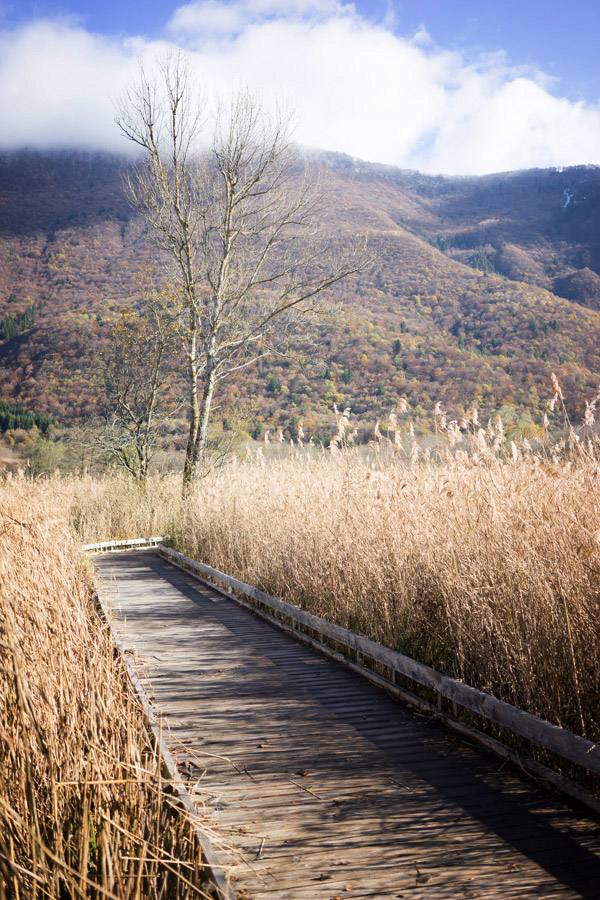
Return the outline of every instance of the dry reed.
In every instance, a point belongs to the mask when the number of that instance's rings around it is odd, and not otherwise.
[[[600,626],[600,473],[595,462],[572,467],[522,459],[516,464],[495,460],[483,465],[468,461],[372,469],[357,457],[335,459],[278,461],[268,465],[234,467],[211,478],[194,499],[178,511],[169,528],[175,546],[187,554],[418,659],[571,730],[599,740]]]
[[[56,483],[9,480],[0,485],[0,760],[3,776],[0,791],[0,898],[136,898],[189,898],[206,896],[206,875],[194,837],[194,824],[177,810],[160,781],[159,764],[144,725],[143,717],[113,646],[109,630],[96,613],[88,575],[64,520],[64,497]]]
[[[320,452],[301,438],[290,448],[280,440],[247,450],[244,464],[235,459],[204,477],[193,495],[182,501],[177,478],[152,479],[145,488],[115,474],[98,480],[86,476],[36,483],[34,491],[50,493],[83,541],[165,533],[177,549],[329,619],[397,649],[514,704],[594,740],[600,740],[600,659],[596,651],[600,638],[600,453],[594,433],[594,415],[600,392],[588,403],[582,428],[576,431],[566,415],[560,384],[553,378],[548,414],[561,417],[562,440],[552,440],[546,415],[536,451],[527,440],[508,439],[499,416],[484,429],[473,406],[460,420],[449,421],[440,404],[435,405],[435,446],[419,447],[403,398],[388,417],[383,434],[378,421],[368,448],[353,448],[349,409],[335,410],[337,426],[329,451]]]
[[[457,456],[442,462],[399,463],[396,456],[345,450],[331,454],[257,454],[243,464],[228,465],[204,479],[195,495],[182,502],[177,479],[153,480],[144,491],[123,477],[67,479],[53,486],[84,540],[166,533],[178,550],[405,653],[571,730],[599,740],[600,626],[600,469],[593,458],[543,460],[530,455]]]

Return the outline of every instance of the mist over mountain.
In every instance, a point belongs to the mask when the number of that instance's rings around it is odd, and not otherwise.
[[[428,421],[437,400],[454,416],[474,402],[485,416],[501,409],[509,421],[534,431],[542,417],[551,371],[557,372],[572,416],[580,416],[586,398],[595,392],[600,371],[600,168],[591,166],[531,170],[468,178],[433,176],[365,162],[340,154],[309,151],[310,160],[320,166],[327,199],[327,224],[337,240],[365,234],[373,253],[373,268],[331,291],[325,299],[331,314],[321,317],[280,356],[265,356],[258,365],[222,387],[219,413],[225,419],[241,406],[252,409],[252,429],[287,425],[303,417],[306,431],[326,429],[333,404],[350,405],[366,436],[376,419],[388,412],[400,396],[406,397],[417,420]],[[99,397],[93,374],[120,307],[134,302],[137,274],[157,260],[143,223],[123,196],[121,176],[130,161],[107,153],[21,151],[0,156],[0,399],[22,402],[27,408],[49,412],[67,424],[93,414]]]

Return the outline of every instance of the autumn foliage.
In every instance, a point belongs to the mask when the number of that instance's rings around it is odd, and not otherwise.
[[[351,406],[365,432],[404,394],[411,406],[417,428],[427,429],[434,403],[440,400],[458,417],[474,402],[486,414],[501,411],[506,423],[531,432],[543,410],[544,387],[551,371],[556,371],[564,385],[571,414],[580,416],[600,370],[600,315],[593,296],[599,265],[599,179],[597,169],[544,170],[472,179],[444,179],[359,163],[331,154],[315,161],[323,167],[330,234],[342,243],[350,236],[367,235],[374,260],[372,268],[328,293],[322,311],[307,332],[292,334],[275,355],[264,353],[259,363],[223,384],[218,399],[225,420],[242,407],[252,409],[249,433],[280,427],[293,438],[296,421],[303,418],[315,435],[327,434],[331,405]],[[1,159],[0,192],[3,213],[0,240],[0,317],[22,317],[26,310],[44,304],[31,326],[1,344],[0,398],[18,400],[31,409],[50,412],[64,422],[80,421],[96,412],[101,399],[96,374],[98,356],[103,353],[120,310],[133,304],[140,270],[150,271],[158,262],[143,227],[124,199],[120,178],[125,162],[106,155],[23,153]],[[573,196],[565,209],[565,189]]]

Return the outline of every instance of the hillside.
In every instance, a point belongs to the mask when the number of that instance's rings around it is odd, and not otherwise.
[[[592,167],[520,172],[465,179],[435,177],[357,161],[338,154],[314,154],[314,161],[322,167],[328,200],[328,219],[334,233],[367,235],[373,254],[374,268],[326,297],[330,313],[319,318],[285,355],[263,358],[260,365],[224,387],[220,401],[225,420],[241,405],[253,411],[248,427],[258,435],[263,427],[291,426],[303,416],[305,430],[328,433],[333,403],[350,405],[366,430],[404,394],[417,417],[430,418],[432,406],[439,399],[452,414],[475,402],[485,414],[501,408],[510,422],[540,422],[551,370],[557,372],[575,419],[580,415],[585,398],[595,391],[600,371],[600,169]],[[93,376],[115,314],[135,294],[137,272],[152,264],[156,256],[142,224],[125,201],[120,184],[124,160],[104,154],[57,153],[45,155],[25,151],[0,158],[0,400],[12,400],[70,423],[92,414],[99,395]]]

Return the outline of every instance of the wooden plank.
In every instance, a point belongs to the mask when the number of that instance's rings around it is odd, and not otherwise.
[[[160,555],[190,570],[212,578],[245,595],[257,602],[331,639],[347,648],[384,665],[479,715],[595,773],[600,773],[600,745],[596,744],[455,679],[449,677],[411,658],[318,617],[208,566],[191,559],[170,548],[160,547]]]
[[[417,716],[363,680],[303,645],[188,577],[172,578],[167,564],[144,552],[98,559],[115,600],[115,614],[129,643],[136,642],[136,666],[147,660],[143,681],[151,686],[155,702],[172,714],[165,717],[181,761],[192,761],[185,780],[189,792],[207,806],[202,812],[236,850],[221,859],[237,873],[236,882],[252,900],[329,900],[336,896],[396,898],[399,893],[435,900],[461,897],[468,888],[477,888],[477,896],[500,900],[548,897],[575,900],[573,859],[588,879],[600,870],[600,830],[586,819],[584,823],[551,796],[540,793],[486,756],[464,745],[431,721]],[[347,856],[353,882],[336,873],[335,861]],[[416,880],[415,860],[433,877],[421,886]],[[309,775],[295,774],[302,767]]]
[[[97,585],[94,583],[96,598],[102,616],[108,627],[114,646],[142,708],[146,723],[147,732],[153,741],[153,745],[161,760],[163,777],[169,782],[182,807],[187,813],[193,825],[195,837],[199,845],[204,863],[209,873],[214,886],[218,892],[220,900],[234,900],[226,875],[206,834],[198,827],[197,820],[198,813],[193,799],[185,785],[176,766],[175,761],[166,743],[165,737],[151,707],[145,690],[125,652],[123,645],[115,631],[108,608]]]

